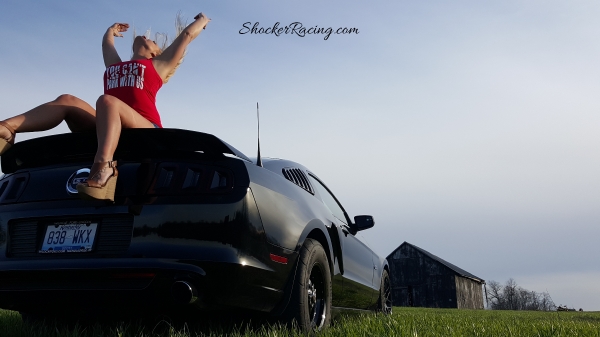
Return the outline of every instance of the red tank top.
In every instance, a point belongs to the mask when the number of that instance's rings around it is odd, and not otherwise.
[[[162,128],[160,117],[156,105],[156,95],[158,91],[162,86],[163,82],[161,78],[154,67],[151,59],[145,60],[136,60],[117,63],[107,67],[104,76],[104,93],[116,97],[128,105],[153,124],[157,125]]]

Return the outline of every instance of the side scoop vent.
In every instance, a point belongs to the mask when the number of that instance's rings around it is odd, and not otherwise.
[[[285,178],[312,194],[315,194],[304,172],[297,168],[282,168],[282,172]]]

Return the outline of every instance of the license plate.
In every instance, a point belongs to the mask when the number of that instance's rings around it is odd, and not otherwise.
[[[92,250],[97,230],[97,223],[87,222],[63,222],[50,225],[47,226],[42,246],[38,253],[74,253],[89,252]]]

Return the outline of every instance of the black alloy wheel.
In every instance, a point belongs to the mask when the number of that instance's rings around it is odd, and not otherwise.
[[[307,287],[307,296],[309,307],[309,316],[311,319],[311,330],[320,330],[323,326],[328,312],[326,312],[325,293],[325,286],[320,266],[315,265],[311,272]]]
[[[378,311],[384,314],[392,314],[392,306],[391,285],[391,281],[388,272],[384,269],[381,280],[380,295],[378,306]]]
[[[306,333],[310,333],[321,330],[329,325],[331,320],[331,307],[332,297],[330,268],[326,253],[321,245],[318,241],[308,238],[305,242],[300,252],[293,291],[291,300],[283,317],[289,322],[295,321],[299,328]]]

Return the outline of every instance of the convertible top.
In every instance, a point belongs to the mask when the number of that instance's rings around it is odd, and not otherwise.
[[[166,156],[170,157],[191,152],[200,152],[206,155],[219,157],[226,154],[235,156],[251,162],[244,154],[225,142],[211,134],[179,129],[151,129],[123,129],[121,135],[119,143],[114,156],[115,160],[149,158]],[[88,132],[84,133],[71,133],[48,136],[18,142],[2,155],[1,160],[2,172],[7,173],[12,173],[20,169],[73,162],[89,161],[93,159],[97,149],[97,138],[95,133]]]

